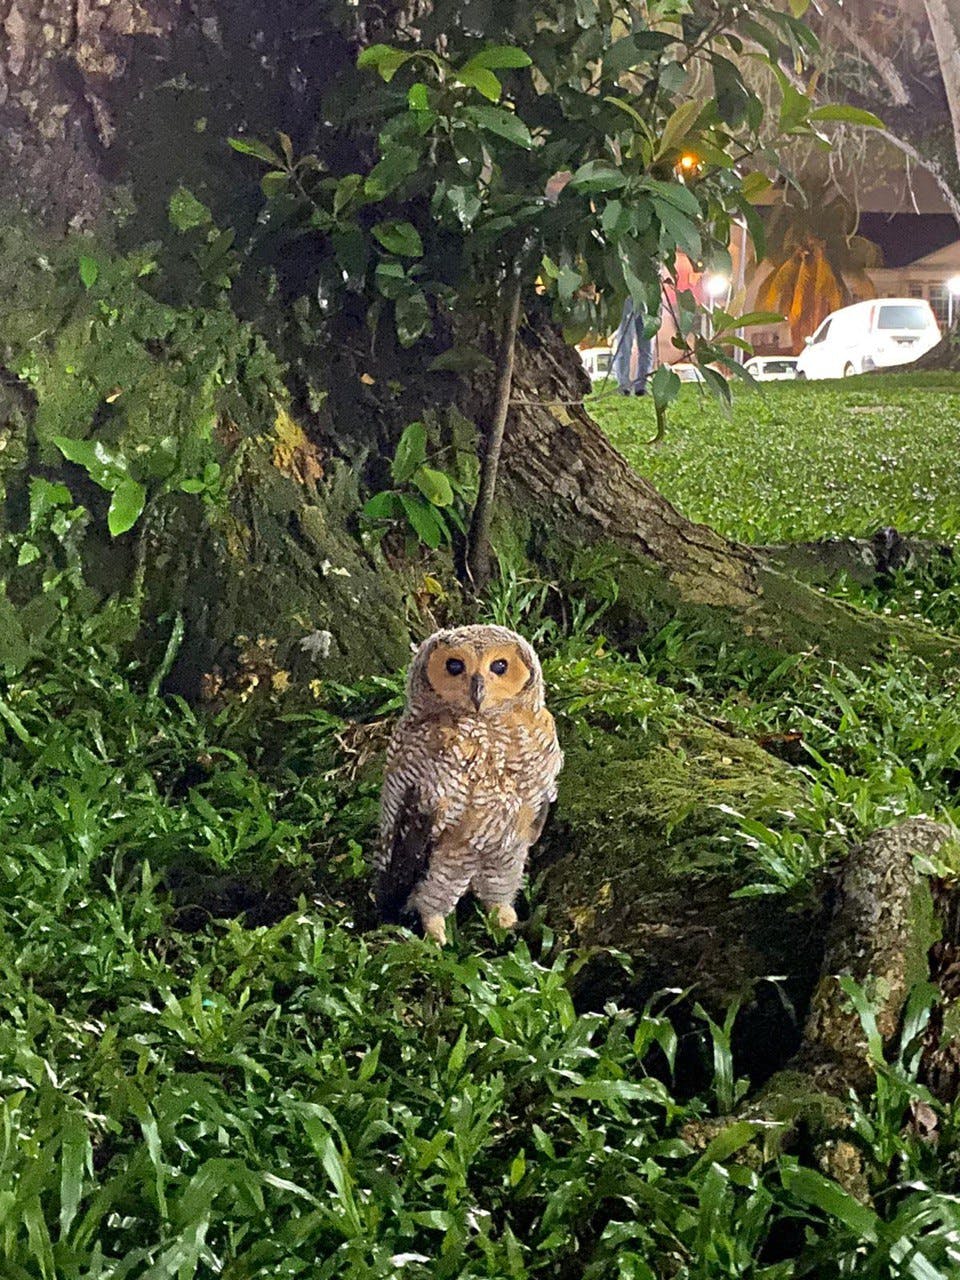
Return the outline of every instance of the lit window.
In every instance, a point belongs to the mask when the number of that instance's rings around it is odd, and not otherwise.
[[[930,288],[930,303],[937,321],[941,324],[947,324],[949,320],[950,307],[948,290],[945,284],[932,284]]]

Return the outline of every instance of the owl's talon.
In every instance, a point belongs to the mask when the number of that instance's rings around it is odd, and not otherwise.
[[[436,915],[424,917],[423,922],[424,935],[439,946],[445,946],[447,941],[444,916]]]
[[[498,904],[494,910],[494,920],[498,927],[502,929],[512,929],[517,923],[518,918],[515,910],[512,906],[505,904]]]

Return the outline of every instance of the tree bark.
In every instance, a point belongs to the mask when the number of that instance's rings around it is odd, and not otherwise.
[[[133,39],[169,35],[180,0],[4,0],[0,5],[0,168],[3,198],[41,217],[47,224],[87,225],[102,210],[107,186],[102,174],[102,159],[116,138],[117,123],[108,101],[109,86],[123,75]]]
[[[3,145],[20,158],[8,171],[6,194],[55,225],[89,220],[102,208],[114,178],[125,183],[137,204],[136,233],[145,235],[166,219],[166,202],[178,183],[185,182],[232,220],[236,169],[223,141],[229,134],[295,121],[305,130],[324,86],[356,57],[348,38],[325,31],[308,0],[252,0],[241,8],[213,0],[115,0],[0,0],[5,42],[1,48]],[[614,556],[619,597],[610,617],[629,636],[687,610],[709,615],[712,624],[791,650],[815,646],[844,659],[863,660],[893,640],[934,660],[953,659],[957,646],[943,637],[853,610],[799,584],[756,554],[683,517],[620,457],[577,402],[589,388],[576,357],[547,322],[534,320],[517,341],[514,404],[505,428],[497,537],[518,544],[569,583],[585,551]],[[252,591],[279,574],[275,565],[267,572],[228,573],[231,616],[254,615],[257,601],[242,609],[242,580]],[[369,415],[369,401],[345,398],[332,445],[350,444],[351,418]],[[302,583],[314,552],[289,542],[290,577]],[[473,418],[485,422],[494,391],[488,380],[473,387]],[[407,400],[435,401],[434,383],[421,385],[411,364]],[[331,399],[342,397],[343,367],[330,352]],[[156,599],[176,602],[176,584],[160,584]],[[210,614],[198,609],[194,632]],[[326,555],[315,566],[321,578]]]
[[[952,123],[956,156],[960,164],[960,2],[956,0],[925,0],[925,6],[938,55],[943,83]]]
[[[754,1141],[768,1150],[771,1139],[778,1149],[790,1148],[803,1133],[822,1169],[862,1201],[871,1198],[859,1150],[851,1138],[850,1092],[865,1096],[873,1087],[877,1065],[895,1048],[910,994],[930,981],[939,998],[924,1033],[919,1077],[946,1103],[955,1100],[960,1079],[960,1057],[954,1037],[942,1034],[956,1016],[958,1003],[957,959],[960,941],[957,885],[937,879],[938,864],[955,839],[952,829],[926,818],[915,818],[876,832],[848,855],[837,875],[836,901],[826,931],[819,977],[809,999],[799,1049],[733,1117],[690,1125],[685,1135],[695,1146],[704,1147],[734,1119],[759,1121],[764,1126]],[[863,1018],[841,986],[841,979],[852,980],[862,993],[873,1024]],[[935,1112],[924,1106],[928,1115],[912,1117],[922,1133],[925,1122],[936,1124]]]
[[[582,549],[607,550],[616,560],[620,595],[608,621],[623,620],[625,631],[636,633],[637,617],[654,627],[678,612],[710,613],[714,627],[729,626],[763,644],[795,651],[811,646],[845,660],[869,660],[894,641],[936,663],[957,661],[957,641],[905,621],[897,622],[858,610],[819,594],[778,568],[760,552],[730,542],[710,528],[687,520],[620,456],[577,400],[590,390],[577,356],[547,324],[523,330],[518,345],[514,384],[517,400],[504,437],[505,470],[500,523],[500,537],[526,544],[532,556],[570,582],[572,561]]]

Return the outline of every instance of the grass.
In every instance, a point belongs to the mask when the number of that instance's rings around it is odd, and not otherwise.
[[[749,1122],[723,1129],[705,1153],[692,1146],[687,1126],[728,1108],[739,1092],[727,1028],[704,1023],[701,1038],[718,1074],[703,1096],[675,1099],[669,1082],[677,1035],[661,1013],[608,1006],[602,1013],[576,1013],[567,986],[580,963],[541,926],[526,943],[502,942],[477,921],[460,944],[443,952],[397,931],[361,932],[342,903],[362,868],[346,857],[327,875],[305,875],[301,905],[275,923],[253,928],[209,917],[187,933],[164,878],[186,861],[211,874],[288,866],[299,871],[371,834],[367,800],[344,807],[343,706],[379,713],[397,697],[392,683],[336,693],[331,705],[288,722],[280,755],[233,712],[203,723],[185,704],[151,695],[149,680],[89,646],[59,654],[5,688],[0,719],[5,737],[0,795],[0,1002],[0,1273],[18,1280],[287,1276],[332,1277],[670,1277],[913,1276],[945,1280],[956,1264],[960,1219],[949,1116],[917,1084],[910,1054],[876,1066],[884,1081],[880,1101],[856,1111],[875,1208],[861,1205],[819,1172],[783,1155],[755,1168],[738,1157],[758,1130]],[[939,1114],[942,1149],[901,1129],[908,1109],[923,1102]],[[603,714],[628,714],[627,662],[615,662]],[[581,644],[553,659],[557,675],[597,682]],[[676,697],[633,668],[643,698],[671,709]],[[190,772],[197,759],[215,762],[200,782]]]
[[[689,518],[709,524],[735,540],[758,544],[811,540],[836,536],[867,536],[881,526],[893,526],[901,532],[952,540],[960,534],[960,469],[956,467],[957,423],[960,419],[960,378],[947,374],[870,376],[830,383],[769,383],[755,389],[736,387],[731,410],[693,384],[686,384],[670,416],[665,440],[649,446],[655,427],[652,403],[608,394],[592,399],[589,407],[623,455]]]
[[[16,1280],[246,1280],[253,1277],[576,1280],[948,1280],[960,1270],[960,1161],[955,1108],[938,1104],[917,1081],[916,1037],[929,1013],[930,992],[918,991],[898,1049],[874,1059],[876,1096],[853,1103],[851,1141],[860,1153],[867,1203],[825,1176],[807,1148],[760,1158],[752,1120],[723,1126],[704,1151],[694,1139],[711,1117],[725,1116],[746,1088],[731,1052],[731,1025],[702,1017],[690,1035],[705,1066],[696,1093],[678,1091],[672,1068],[680,1045],[663,996],[643,1010],[613,1001],[597,1013],[575,1009],[570,991],[586,957],[562,948],[537,911],[524,940],[504,939],[474,917],[443,953],[399,930],[365,929],[366,865],[376,817],[378,733],[403,696],[400,675],[327,690],[322,705],[272,717],[236,705],[212,717],[159,694],[159,673],[127,668],[101,640],[110,628],[71,620],[68,609],[46,655],[0,689],[0,1277]],[[733,816],[724,830],[745,893],[783,895],[784,912],[850,841],[904,813],[956,814],[960,689],[914,662],[851,671],[808,654],[766,659],[674,624],[626,655],[602,643],[602,618],[576,611],[566,632],[553,618],[556,588],[507,576],[490,605],[496,620],[521,627],[542,649],[552,702],[566,731],[635,731],[694,717],[750,740],[791,741],[806,800],[775,827]],[[687,388],[662,448],[639,446],[649,406],[616,400],[598,406],[609,431],[688,513],[758,541],[864,531],[884,522],[941,537],[955,534],[959,507],[948,441],[960,394],[924,380],[888,379],[826,387],[775,387],[738,398],[731,418]],[[910,611],[960,633],[960,581],[947,567],[868,591],[837,587],[869,608]],[[884,464],[872,446],[889,425],[904,466]],[[937,489],[932,503],[911,497],[917,477]],[[772,503],[767,483],[782,466],[782,494]]]

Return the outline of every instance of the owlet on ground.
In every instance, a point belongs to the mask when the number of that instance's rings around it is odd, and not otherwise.
[[[396,922],[404,912],[418,913],[426,935],[441,945],[446,941],[445,918],[470,889],[505,929],[516,924],[515,899],[521,885],[528,851],[541,834],[563,760],[553,718],[545,706],[541,663],[526,639],[503,627],[476,625],[436,632],[419,647],[408,674],[406,708],[393,733],[388,751],[381,801],[381,841],[375,862],[377,906],[383,919]]]

